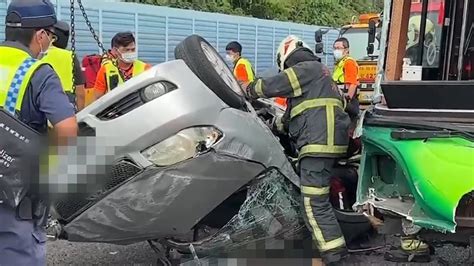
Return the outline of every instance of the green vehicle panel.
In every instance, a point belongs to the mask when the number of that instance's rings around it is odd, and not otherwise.
[[[474,142],[468,140],[461,137],[436,138],[409,140],[399,140],[392,138],[391,133],[399,128],[393,128],[370,126],[365,126],[362,138],[364,149],[361,164],[356,206],[362,206],[369,202],[379,209],[394,212],[405,217],[419,227],[445,232],[455,232],[456,228],[455,216],[457,207],[461,199],[467,194],[474,191]]]

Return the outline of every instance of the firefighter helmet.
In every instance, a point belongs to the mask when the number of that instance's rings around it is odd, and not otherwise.
[[[408,28],[408,34],[407,49],[418,44],[420,38],[419,33],[420,35],[421,25],[421,16],[417,15],[410,18]],[[432,38],[435,34],[435,26],[433,22],[429,19],[426,19],[425,34],[425,38],[427,38],[431,35]],[[429,41],[425,41],[425,43],[429,43]]]
[[[288,58],[297,50],[303,48],[305,48],[311,51],[309,47],[303,40],[298,37],[293,35],[290,35],[287,37],[281,42],[276,54],[277,64],[280,70],[283,71],[285,68],[285,63]]]

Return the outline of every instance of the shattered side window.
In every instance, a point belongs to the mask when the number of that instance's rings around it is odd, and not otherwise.
[[[276,170],[270,170],[250,184],[246,199],[239,211],[228,223],[206,242],[195,250],[204,249],[212,250],[212,253],[219,253],[231,251],[241,247],[267,238],[276,239],[300,239],[306,231],[300,210],[300,195],[297,188],[280,173]]]

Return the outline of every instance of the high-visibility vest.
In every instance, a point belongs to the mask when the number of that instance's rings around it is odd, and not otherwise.
[[[22,50],[15,48],[3,46],[0,46],[0,106],[11,113],[18,112],[21,110],[23,98],[33,73],[42,65],[47,64],[43,61],[32,58],[28,53]]]
[[[52,46],[48,51],[47,55],[41,60],[51,65],[57,74],[59,78],[64,91],[68,93],[74,93],[73,87],[73,83],[72,81],[74,73],[72,63],[72,51],[67,50],[55,47]]]
[[[333,72],[332,78],[337,85],[345,84],[345,80],[344,69],[345,64],[348,60],[352,60],[356,61],[356,60],[348,56],[346,56],[346,57],[340,60],[336,65]]]
[[[117,85],[124,83],[122,76],[116,66],[108,59],[104,60],[102,64],[105,66],[106,70],[106,76],[107,86],[108,92],[116,87],[111,87],[111,79],[113,76],[117,76],[118,83]],[[132,77],[134,77],[144,72],[147,64],[139,60],[136,60],[133,64],[133,72]]]
[[[246,71],[248,79],[247,81],[250,82],[254,81],[255,77],[255,74],[251,64],[250,61],[244,58],[239,58],[241,59],[238,59],[234,67],[234,76],[239,80],[237,69],[238,69],[238,66],[243,65],[245,66]]]

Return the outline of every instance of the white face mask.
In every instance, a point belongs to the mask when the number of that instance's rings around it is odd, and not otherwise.
[[[45,32],[46,36],[47,37],[49,41],[49,45],[48,48],[47,48],[43,50],[43,48],[40,42],[40,48],[41,50],[39,54],[38,55],[38,59],[41,59],[47,55],[50,48],[53,42],[54,41],[50,39],[48,34],[46,33],[48,32]]]
[[[128,53],[122,53],[121,56],[122,60],[127,63],[132,63],[136,61],[138,57],[137,52],[130,52]]]
[[[232,55],[228,54],[226,54],[226,60],[232,63],[234,62],[234,57]]]
[[[340,60],[344,57],[343,50],[337,49],[333,51],[334,57],[336,60]]]

